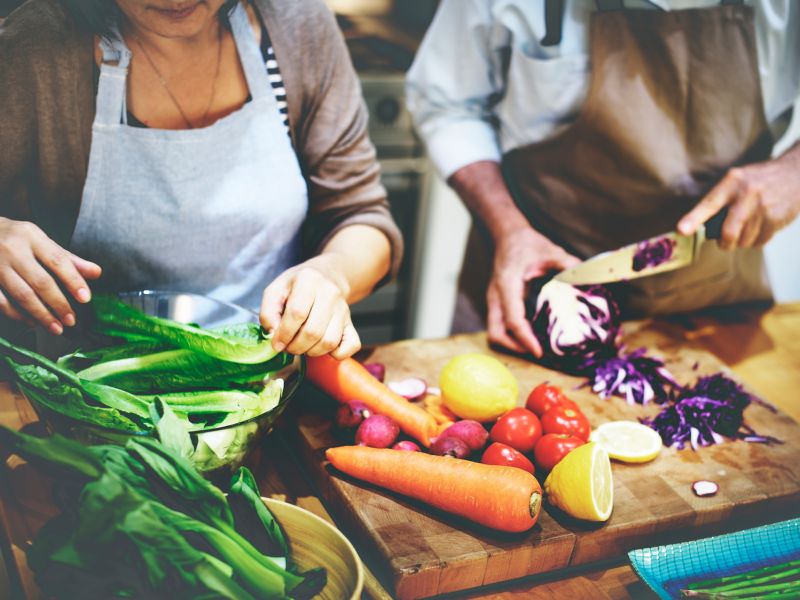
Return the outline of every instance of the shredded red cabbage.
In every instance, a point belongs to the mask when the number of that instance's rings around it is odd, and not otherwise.
[[[646,404],[652,401],[661,404],[670,399],[670,389],[680,387],[671,374],[666,368],[662,360],[646,355],[645,348],[640,348],[626,355],[620,350],[619,355],[609,359],[591,360],[587,361],[585,369],[589,372],[589,385],[601,398],[606,399],[613,395],[621,396],[630,404]]]
[[[633,258],[633,262],[632,267],[634,271],[641,271],[647,268],[654,267],[667,262],[672,256],[675,244],[674,240],[668,237],[663,237],[650,241],[644,241],[639,244]]]
[[[759,435],[743,422],[743,411],[752,402],[757,402],[774,411],[774,407],[749,394],[738,384],[721,373],[699,378],[694,387],[681,389],[673,404],[665,408],[653,419],[641,421],[658,432],[666,446],[675,445],[682,450],[687,442],[695,449],[724,441],[723,436],[744,441],[766,443],[780,441],[773,437]]]

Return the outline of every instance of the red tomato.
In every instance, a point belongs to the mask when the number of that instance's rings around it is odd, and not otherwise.
[[[526,408],[534,413],[541,418],[547,411],[556,406],[566,406],[579,411],[577,404],[567,398],[562,391],[560,387],[543,383],[534,388],[529,395],[526,404]]]
[[[573,449],[586,443],[584,440],[573,435],[551,433],[543,435],[537,444],[534,450],[534,459],[537,466],[545,470],[549,471],[569,453]]]
[[[503,443],[496,442],[489,445],[482,455],[481,461],[483,464],[504,466],[508,466],[522,469],[534,475],[535,469],[533,463],[521,453],[515,449]]]
[[[532,451],[542,434],[542,427],[538,417],[532,412],[524,408],[519,407],[511,410],[497,420],[490,431],[490,438],[495,442],[501,442],[523,453]]]
[[[542,427],[545,434],[552,433],[557,433],[574,435],[588,442],[588,440],[591,429],[590,423],[585,415],[578,410],[562,406],[557,406],[548,411],[541,419]]]

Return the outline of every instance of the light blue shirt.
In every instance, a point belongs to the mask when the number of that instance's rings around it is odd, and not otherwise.
[[[420,134],[426,142],[430,157],[445,179],[462,167],[480,160],[499,161],[503,154],[515,148],[543,140],[568,125],[578,112],[587,95],[591,68],[589,57],[589,16],[597,9],[594,0],[565,0],[562,39],[560,45],[543,47],[539,41],[545,36],[544,0],[443,0],[407,76],[407,102]],[[751,0],[746,3],[754,6],[759,69],[766,121],[776,130],[779,120],[800,96],[800,0]],[[673,10],[717,6],[720,0],[626,0],[625,7]],[[507,81],[527,76],[525,98],[504,94]],[[502,59],[510,53],[510,69],[504,72]],[[516,72],[514,65],[522,63],[525,71]],[[531,71],[537,75],[530,81]]]

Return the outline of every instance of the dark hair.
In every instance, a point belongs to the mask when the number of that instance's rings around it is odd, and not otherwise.
[[[114,0],[61,0],[62,4],[67,8],[79,28],[98,35],[106,35],[110,33],[112,26],[118,23],[121,12]],[[240,0],[225,0],[220,10],[220,17],[227,26],[229,16]]]

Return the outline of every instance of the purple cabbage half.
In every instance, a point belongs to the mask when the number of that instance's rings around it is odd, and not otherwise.
[[[757,402],[775,412],[774,407],[756,398],[747,392],[738,384],[721,373],[699,378],[695,386],[681,390],[671,405],[665,408],[653,419],[646,419],[642,421],[658,432],[666,446],[675,445],[682,450],[688,442],[693,449],[723,442],[725,437],[759,443],[780,442],[776,438],[760,435],[744,423],[743,411],[752,402]]]
[[[588,385],[604,399],[617,394],[631,403],[645,404],[653,400],[660,403],[668,400],[670,386],[677,385],[662,361],[646,355],[644,348],[625,355],[619,341],[621,320],[619,307],[610,292],[603,286],[577,287],[551,279],[542,289],[537,299],[537,307],[532,327],[543,348],[543,362],[559,370],[588,377]]]
[[[532,322],[532,328],[542,347],[543,361],[562,371],[584,375],[591,362],[602,357],[611,358],[617,354],[617,340],[620,330],[620,316],[619,307],[607,289],[601,286],[577,287],[551,279],[542,289],[537,299],[535,315]]]

